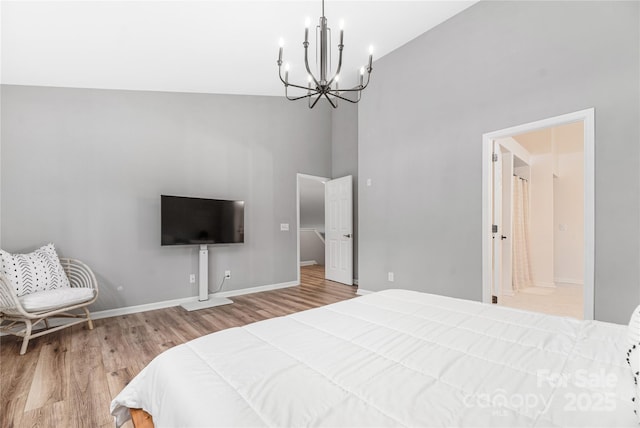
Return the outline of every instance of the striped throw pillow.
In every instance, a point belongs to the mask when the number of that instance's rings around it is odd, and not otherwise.
[[[9,281],[15,292],[17,297],[37,292],[55,289],[63,287],[70,287],[68,279],[61,265],[53,244],[48,244],[28,254],[12,254],[0,249],[0,270]]]

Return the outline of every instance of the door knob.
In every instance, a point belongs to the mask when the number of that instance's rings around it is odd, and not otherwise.
[[[344,234],[343,237],[350,238],[351,238],[352,235],[350,234]]]
[[[503,240],[507,239],[507,237],[503,235],[501,235],[501,240]]]

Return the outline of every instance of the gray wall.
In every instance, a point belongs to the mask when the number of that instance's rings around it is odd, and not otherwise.
[[[301,230],[300,237],[300,262],[305,262],[314,261],[319,265],[325,265],[325,244],[313,230],[306,229],[308,230]]]
[[[338,178],[349,175],[353,175],[353,212],[354,216],[353,223],[353,243],[354,269],[353,271],[354,279],[358,279],[358,251],[359,247],[358,212],[358,104],[351,104],[347,102],[341,102],[337,109],[333,109],[332,118],[332,178]],[[367,96],[365,91],[363,97]]]
[[[320,232],[324,232],[325,228],[325,186],[323,182],[305,177],[299,177],[300,219],[300,228],[311,228],[316,229]]]
[[[225,269],[232,269],[232,279],[225,283],[225,291],[297,280],[296,239],[296,173],[300,171],[325,177],[331,174],[331,114],[324,106],[310,110],[279,97],[234,96],[9,86],[2,86],[1,220],[3,249],[20,253],[53,241],[62,255],[79,258],[88,263],[100,278],[101,294],[94,309],[107,309],[197,295],[197,286],[188,283],[188,274],[197,272],[197,247],[160,247],[160,194],[182,195],[245,200],[245,245],[210,247],[210,287],[216,287]],[[279,223],[290,223],[290,232],[280,232]]]
[[[359,283],[362,288],[374,290],[395,286],[481,301],[481,170],[482,133],[588,108],[596,108],[596,208],[595,318],[624,324],[640,299],[640,260],[639,239],[640,195],[639,2],[502,2],[490,1],[477,4],[376,62],[371,86],[359,106],[359,249]],[[395,283],[386,282],[387,271],[395,271]],[[373,179],[371,188],[363,185],[367,178]]]

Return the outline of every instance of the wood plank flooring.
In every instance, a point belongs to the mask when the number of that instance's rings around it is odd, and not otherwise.
[[[110,402],[132,378],[158,354],[169,348],[209,333],[337,302],[355,297],[356,288],[324,280],[324,266],[308,266],[301,269],[301,286],[234,297],[234,304],[191,312],[175,307],[94,321],[95,330],[88,330],[85,324],[76,326],[31,340],[26,355],[19,356],[21,339],[10,336],[0,337],[0,427],[113,427],[113,420],[109,413]]]

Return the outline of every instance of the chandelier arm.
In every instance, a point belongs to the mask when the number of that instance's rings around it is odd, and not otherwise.
[[[325,93],[323,94],[324,96],[328,101],[333,108],[337,108],[337,104],[333,104],[335,103],[329,98],[328,93]]]
[[[285,85],[285,89],[288,84],[282,77],[281,71],[281,67],[279,64],[278,68],[278,72],[279,78],[284,85]]]
[[[339,89],[339,92],[359,92],[363,90],[367,86],[359,86],[359,85],[350,89]],[[334,91],[333,89],[332,91]]]
[[[322,96],[322,94],[319,94],[317,98],[315,100],[310,106],[309,108],[311,109],[314,108],[317,103],[321,98]]]
[[[356,101],[352,100],[339,95],[333,91],[329,93],[337,98],[347,101],[354,104],[358,102],[360,100]]]
[[[367,70],[367,81],[363,88],[363,89],[367,87],[370,81],[370,78],[372,69],[370,66]]]
[[[309,87],[307,86],[302,86],[290,83],[286,83],[285,86],[288,86],[296,88],[305,90],[309,90]],[[317,91],[317,89],[313,89],[311,90]]]
[[[301,96],[291,97],[286,94],[285,95],[288,100],[294,101],[306,98],[310,98],[319,93],[319,92],[316,91],[316,92],[308,94]]]
[[[305,55],[304,61],[305,63],[305,67],[308,73],[308,74],[313,80],[316,85],[316,87],[320,87],[320,84],[310,70],[310,68],[308,62],[308,47],[309,43],[307,42],[303,42],[304,47]]]
[[[337,47],[339,47],[339,59],[337,69],[335,74],[331,80],[329,81],[327,85],[329,86],[333,83],[335,79],[340,73],[342,65],[342,53],[344,45],[342,44],[341,44]]]
[[[370,81],[370,72],[367,76],[367,79],[366,84],[362,85],[358,85],[350,89],[340,89],[340,92],[358,92],[363,90],[366,89]]]
[[[310,89],[306,86],[302,86],[286,82],[282,77],[281,71],[281,67],[279,67],[278,73],[281,81],[284,84],[285,88],[285,89],[289,86],[301,89],[306,90]]]

